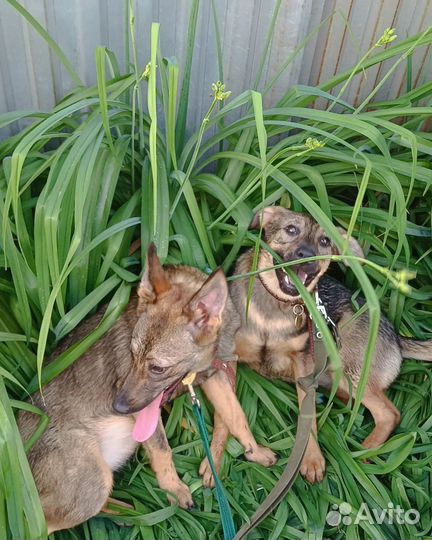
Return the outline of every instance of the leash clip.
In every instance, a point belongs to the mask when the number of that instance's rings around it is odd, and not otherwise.
[[[196,404],[199,408],[200,406],[200,402],[195,392],[193,387],[193,383],[196,377],[196,373],[194,372],[190,372],[182,381],[183,385],[187,386],[189,392],[191,397],[192,403],[192,404]]]
[[[188,390],[190,394],[192,403],[193,405],[197,405],[199,408],[201,407],[200,402],[196,394],[192,385],[186,385],[188,386]]]

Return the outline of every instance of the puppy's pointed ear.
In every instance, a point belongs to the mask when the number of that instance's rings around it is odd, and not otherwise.
[[[261,225],[265,229],[266,225],[281,211],[281,207],[274,206],[270,206],[262,209],[258,210],[249,226],[249,229],[260,229]],[[282,209],[285,211],[287,209]]]
[[[170,290],[171,286],[168,277],[159,260],[155,244],[153,242],[149,245],[145,270],[141,281],[138,288],[138,295],[140,299],[145,302],[155,302],[159,295]]]
[[[352,254],[358,257],[363,258],[365,257],[363,250],[358,242],[354,237],[350,236],[348,240],[348,244]],[[337,228],[341,235],[345,240],[348,238],[347,231],[341,227],[337,227]],[[339,250],[336,246],[333,246],[333,253],[337,255],[341,254]],[[348,267],[349,265],[346,260],[345,263]]]
[[[208,278],[196,294],[191,299],[185,309],[185,313],[190,319],[190,324],[194,338],[202,344],[206,344],[212,340],[222,324],[222,314],[225,307],[228,295],[228,287],[226,279],[222,269],[218,269]]]

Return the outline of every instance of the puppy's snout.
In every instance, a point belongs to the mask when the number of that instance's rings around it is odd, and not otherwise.
[[[306,258],[316,256],[316,254],[315,250],[311,247],[306,245],[302,245],[296,250],[294,254],[296,258],[300,259],[302,258]]]
[[[129,399],[129,398],[125,392],[121,392],[116,398],[114,402],[113,407],[116,412],[120,414],[129,414],[131,411],[131,403]]]

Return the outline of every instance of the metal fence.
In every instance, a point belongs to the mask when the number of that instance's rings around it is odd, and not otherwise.
[[[287,69],[265,97],[267,106],[273,104],[291,86],[297,83],[315,85],[354,65],[366,50],[378,40],[386,27],[396,27],[399,38],[403,39],[425,29],[432,21],[432,0],[214,0],[213,6],[216,13],[223,45],[224,77],[227,87],[237,94],[255,84],[274,11],[279,6],[279,11],[269,55],[258,88],[264,88],[284,63],[293,58]],[[42,39],[5,0],[0,0],[0,112],[16,110],[48,110],[75,86],[56,56]],[[67,56],[87,85],[96,82],[95,50],[98,45],[108,46],[124,63],[125,41],[125,0],[20,0],[21,4],[45,27]],[[161,22],[161,45],[164,56],[177,56],[181,67],[184,63],[191,0],[136,0],[136,22],[140,61],[143,67],[149,59],[150,27],[152,21]],[[211,83],[218,79],[215,27],[211,0],[201,0],[194,58],[191,101],[194,105],[188,125],[196,128],[208,106]],[[355,105],[370,92],[386,72],[388,64],[368,70],[367,77],[357,76],[343,97]],[[432,77],[430,50],[424,47],[412,58],[414,86]],[[406,63],[402,63],[377,93],[376,99],[382,100],[394,97],[404,88]]]

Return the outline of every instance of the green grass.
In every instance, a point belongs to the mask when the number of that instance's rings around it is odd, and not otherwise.
[[[218,87],[199,131],[187,134],[188,98],[199,2],[192,2],[185,73],[180,74],[176,59],[164,58],[158,42],[159,25],[152,25],[149,67],[137,65],[133,2],[126,2],[126,34],[131,53],[131,72],[121,73],[113,53],[101,47],[96,52],[98,84],[91,89],[80,85],[50,112],[9,113],[0,117],[1,128],[20,118],[34,119],[32,124],[0,144],[0,538],[44,538],[43,516],[13,416],[31,393],[68,367],[115,322],[125,305],[141,270],[146,246],[153,239],[166,262],[191,264],[207,271],[220,264],[228,273],[243,247],[257,245],[258,237],[246,229],[255,211],[274,203],[312,213],[342,250],[346,246],[334,225],[349,229],[361,243],[372,266],[352,261],[349,269],[334,262],[334,272],[357,294],[367,297],[371,318],[368,358],[372,355],[380,307],[404,336],[432,337],[431,168],[432,138],[426,127],[431,114],[432,83],[410,88],[401,97],[385,103],[369,103],[375,92],[356,109],[344,101],[344,92],[331,96],[332,89],[351,80],[352,76],[392,57],[396,62],[379,84],[386,80],[400,62],[406,65],[411,82],[411,52],[432,44],[432,31],[368,51],[357,65],[316,88],[295,85],[272,109],[263,109],[261,97],[274,83],[223,100]],[[405,539],[431,537],[432,438],[431,369],[425,364],[406,360],[401,375],[388,394],[404,415],[400,428],[382,449],[364,452],[359,444],[372,429],[372,419],[358,403],[353,410],[319,395],[320,441],[329,466],[323,484],[311,487],[301,477],[272,517],[265,520],[251,538],[296,538]],[[190,513],[168,505],[141,451],[116,477],[114,496],[134,505],[135,511],[121,510],[121,517],[100,516],[72,531],[55,533],[55,539],[141,538],[145,539],[222,538],[215,493],[201,486],[198,469],[203,453],[188,398],[177,399],[165,424],[180,475],[192,490],[197,508]],[[245,522],[277,481],[293,446],[298,409],[294,388],[279,381],[268,381],[246,369],[240,369],[238,394],[258,442],[270,445],[282,458],[270,471],[243,460],[239,443],[230,440],[222,473],[238,527]],[[371,509],[386,509],[389,502],[421,511],[421,521],[417,525],[356,523],[333,528],[325,522],[330,505],[346,501],[356,510],[365,501]],[[46,367],[43,361],[58,342],[104,302],[110,306],[96,331]],[[9,0],[52,47],[77,83],[79,78],[58,47],[15,0]],[[310,107],[319,96],[328,98],[329,111]],[[408,291],[403,273],[405,268],[417,272]],[[141,238],[142,253],[129,254],[132,241]],[[218,57],[222,58],[219,23],[215,21]],[[263,65],[273,39],[269,31]],[[211,431],[210,409],[205,414]],[[42,415],[40,432],[47,422]]]

